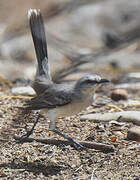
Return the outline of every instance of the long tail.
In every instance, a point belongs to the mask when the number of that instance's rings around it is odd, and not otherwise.
[[[28,15],[29,23],[33,40],[36,53],[36,55],[38,63],[38,67],[36,76],[42,76],[49,80],[51,80],[50,72],[49,70],[48,59],[47,44],[46,40],[45,29],[42,15],[40,11],[40,10],[33,9],[29,9],[28,11]]]

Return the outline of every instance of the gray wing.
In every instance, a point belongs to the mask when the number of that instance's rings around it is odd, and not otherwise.
[[[53,89],[50,93],[50,90],[49,92],[45,92],[40,95],[37,96],[26,102],[25,107],[26,110],[37,110],[47,108],[47,109],[56,108],[58,106],[62,106],[68,104],[72,101],[72,93],[64,91],[53,92]]]

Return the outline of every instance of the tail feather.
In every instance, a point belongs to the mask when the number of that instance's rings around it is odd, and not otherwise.
[[[29,23],[33,40],[36,53],[37,61],[38,61],[38,65],[37,76],[40,76],[45,75],[47,79],[51,79],[49,70],[48,61],[47,43],[46,40],[45,29],[42,15],[40,11],[40,10],[33,9],[29,9],[28,11],[28,15]]]

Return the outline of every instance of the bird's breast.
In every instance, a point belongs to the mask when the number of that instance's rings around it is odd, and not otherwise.
[[[57,112],[59,115],[60,116],[71,116],[76,114],[82,111],[83,110],[84,110],[89,106],[92,104],[92,97],[85,97],[87,98],[83,98],[77,101],[78,100],[75,100],[68,104],[63,106],[57,107]]]

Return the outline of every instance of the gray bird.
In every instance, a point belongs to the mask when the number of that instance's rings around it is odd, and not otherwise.
[[[45,113],[50,120],[50,130],[71,141],[74,145],[78,146],[83,147],[83,146],[75,141],[71,138],[63,134],[55,128],[55,123],[58,118],[64,116],[71,116],[76,114],[83,110],[87,107],[91,105],[93,100],[93,95],[96,90],[100,85],[100,84],[110,82],[106,79],[102,79],[99,75],[87,75],[81,78],[75,83],[68,83],[56,84],[52,81],[49,70],[48,60],[47,45],[44,25],[42,16],[40,10],[32,9],[28,9],[28,17],[31,31],[35,49],[37,58],[38,64],[36,75],[32,85],[33,88],[36,92],[36,96],[30,100],[25,104],[25,109],[30,110],[41,110],[41,113]],[[26,137],[30,135],[33,131],[27,132]],[[38,118],[32,129],[32,131],[38,121]]]

